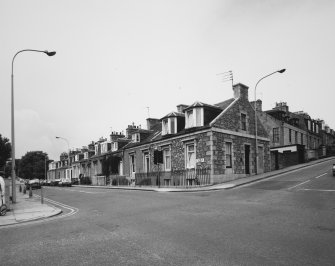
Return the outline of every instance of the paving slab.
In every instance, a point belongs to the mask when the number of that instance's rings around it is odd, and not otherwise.
[[[54,216],[60,214],[62,210],[54,206],[44,203],[42,204],[40,199],[34,197],[30,198],[28,194],[24,194],[17,191],[16,198],[16,203],[11,205],[11,210],[7,212],[5,216],[0,216],[0,227],[3,226],[21,223],[36,220],[43,219]]]

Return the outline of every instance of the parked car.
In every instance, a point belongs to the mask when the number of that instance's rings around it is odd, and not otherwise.
[[[58,185],[61,180],[59,179],[54,179],[56,180],[53,180],[50,182],[50,186],[58,186]]]
[[[335,164],[333,164],[332,169],[333,176],[335,176]]]
[[[34,179],[27,181],[25,184],[27,189],[30,189],[30,187],[33,189],[40,189],[41,187],[41,185],[38,179]]]
[[[62,180],[59,184],[59,186],[71,186],[72,185],[70,180],[66,179]]]
[[[72,180],[72,185],[79,185],[79,178],[75,178],[73,179]]]

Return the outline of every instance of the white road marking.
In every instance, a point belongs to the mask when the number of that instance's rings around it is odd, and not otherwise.
[[[55,189],[65,191],[78,192],[90,194],[98,194],[107,193],[105,192],[97,192],[87,191],[79,190],[69,189],[63,188],[65,189],[59,188],[52,188],[50,189]]]
[[[70,213],[64,214],[65,215],[55,216],[55,218],[60,217],[66,217],[71,216],[77,213],[79,210],[78,208],[72,207],[70,206],[56,201],[43,197],[44,200],[50,203],[61,207],[66,209],[70,210]],[[40,198],[40,196],[38,195],[34,195],[35,197]],[[52,219],[54,218],[49,218]]]
[[[319,189],[299,189],[300,192],[300,190],[309,191],[313,191],[328,192],[335,192],[335,190],[331,190]]]
[[[310,182],[310,180],[308,180],[306,181],[301,183],[287,189],[291,189],[297,187],[306,183]]]
[[[304,182],[301,183],[287,189],[291,189],[299,186],[309,182],[312,181],[310,180],[312,179],[308,180]],[[317,179],[323,176],[328,174],[329,173],[325,173],[320,175],[316,177],[313,178]],[[304,189],[299,189],[302,190]],[[306,188],[305,190],[307,190]]]
[[[318,179],[320,177],[325,175],[329,173],[325,173],[320,175],[314,178]]]

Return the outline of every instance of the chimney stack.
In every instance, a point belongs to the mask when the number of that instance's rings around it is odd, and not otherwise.
[[[179,113],[183,113],[184,109],[188,107],[189,106],[184,104],[180,104],[178,105],[177,106],[177,110]]]
[[[148,118],[146,119],[147,123],[147,130],[152,130],[154,126],[157,126],[155,125],[160,124],[160,120],[158,119],[152,118]]]
[[[239,98],[241,99],[248,100],[248,87],[245,85],[241,83],[240,83],[233,85],[234,97],[235,99]]]

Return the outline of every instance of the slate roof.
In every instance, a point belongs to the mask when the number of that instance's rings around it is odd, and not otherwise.
[[[216,109],[220,109],[222,108],[215,105],[210,105],[205,103],[199,102],[198,101],[196,102],[184,109],[184,111],[185,111],[192,108],[197,107],[204,107]]]
[[[222,109],[223,110],[224,110],[236,99],[232,98],[227,100],[226,100],[222,102],[216,104],[214,105]]]
[[[159,120],[162,120],[169,117],[185,117],[185,114],[177,112],[172,112],[168,114]]]

